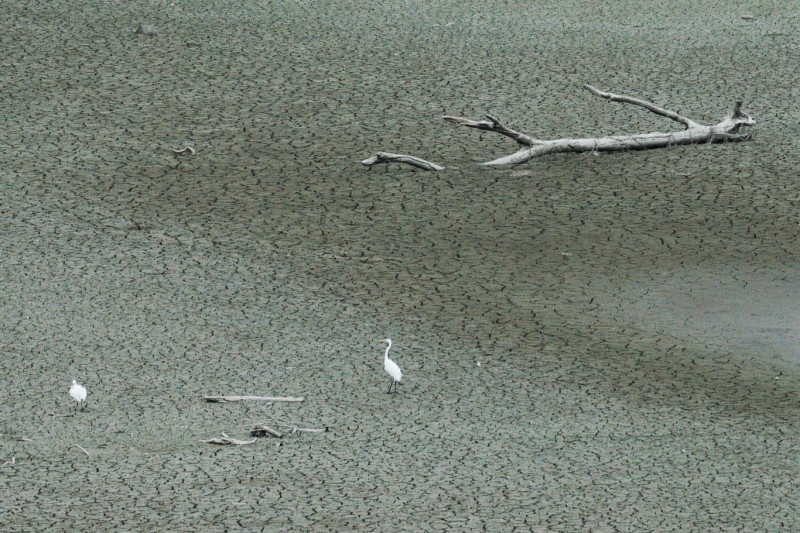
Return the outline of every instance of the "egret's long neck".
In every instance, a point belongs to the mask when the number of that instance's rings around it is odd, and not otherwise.
[[[391,347],[391,340],[390,342],[389,340],[388,345],[385,351],[385,359],[388,359],[388,354]]]

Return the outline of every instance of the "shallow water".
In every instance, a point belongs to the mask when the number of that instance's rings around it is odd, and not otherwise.
[[[707,2],[633,3],[605,6],[504,2],[100,2],[78,5],[12,2],[4,12],[0,77],[5,102],[0,140],[0,334],[6,399],[0,407],[0,453],[3,487],[0,517],[8,530],[93,528],[113,530],[507,530],[602,531],[791,530],[797,528],[800,487],[796,280],[798,261],[796,64],[800,10]],[[720,121],[739,99],[758,122],[755,142],[683,147],[623,154],[554,156],[514,168],[488,169],[477,164],[514,151],[514,142],[446,124],[439,116],[497,114],[507,125],[543,138],[665,130],[673,124],[641,109],[599,101],[580,87],[583,83],[648,99],[705,123]],[[223,433],[242,439],[254,421],[276,426],[331,427],[331,431],[225,449],[199,442]],[[358,162],[379,150],[409,153],[449,166],[435,175],[396,165],[367,169]],[[203,394],[303,395],[303,404],[206,404]],[[398,395],[387,395],[380,340],[390,335],[405,379]],[[67,390],[73,378],[89,389],[88,407],[73,414]],[[158,38],[132,34],[139,21],[158,26]],[[198,155],[177,157],[169,150],[189,144]]]

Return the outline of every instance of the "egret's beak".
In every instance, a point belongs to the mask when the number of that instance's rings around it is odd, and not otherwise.
[[[388,343],[388,340],[386,339],[381,339],[380,342],[383,343]]]

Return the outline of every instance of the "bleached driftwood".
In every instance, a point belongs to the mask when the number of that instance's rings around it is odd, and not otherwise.
[[[178,155],[188,153],[191,155],[196,155],[196,151],[191,147],[187,146],[181,149],[171,149],[172,152]]]
[[[442,117],[446,121],[481,130],[496,132],[509,137],[517,141],[520,145],[530,146],[538,142],[535,138],[516,131],[505,126],[494,116],[487,114],[484,116],[489,120],[475,121],[467,118],[450,116],[446,115]]]
[[[75,447],[79,448],[87,457],[90,457],[90,455],[88,451],[81,446],[77,444],[72,444],[68,449]]]
[[[657,106],[647,101],[627,96],[601,91],[590,85],[584,85],[586,89],[595,95],[613,102],[627,103],[643,107],[652,112],[680,123],[685,127],[684,131],[663,133],[659,132],[642,134],[588,138],[570,138],[550,140],[539,140],[506,127],[494,117],[486,115],[489,120],[476,121],[461,117],[447,116],[441,117],[446,121],[477,129],[497,132],[512,138],[525,147],[513,154],[484,163],[486,165],[520,164],[536,157],[558,153],[607,152],[661,148],[676,145],[707,143],[734,142],[751,140],[752,134],[739,132],[742,127],[755,125],[756,121],[741,110],[742,103],[737,101],[731,115],[715,125],[703,125],[672,111]]]
[[[362,160],[361,163],[367,166],[371,166],[376,164],[383,163],[395,162],[408,164],[428,171],[440,171],[446,168],[436,164],[414,156],[384,152],[378,152],[375,156]]]
[[[254,439],[250,441],[245,441],[232,438],[228,437],[225,433],[222,433],[222,438],[214,438],[206,440],[201,440],[201,442],[218,445],[249,445],[255,443],[258,439]]]
[[[282,438],[282,434],[276,430],[271,428],[268,426],[259,424],[254,426],[250,431],[250,436],[259,438],[262,437],[270,436],[278,438]]]
[[[255,401],[286,402],[300,402],[304,401],[304,397],[274,397],[252,396],[204,396],[205,401],[215,403],[229,402],[246,401],[250,400]]]

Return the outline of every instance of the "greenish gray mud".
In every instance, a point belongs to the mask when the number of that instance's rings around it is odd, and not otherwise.
[[[798,336],[798,94],[799,6],[699,1],[617,3],[464,1],[200,2],[14,2],[3,3],[0,68],[0,326],[4,398],[0,405],[0,459],[16,461],[0,467],[0,517],[5,531],[75,530],[522,531],[790,531],[800,529],[800,420]],[[486,169],[476,164],[516,149],[510,141],[445,124],[439,116],[495,114],[512,127],[543,138],[657,131],[674,125],[641,109],[600,101],[579,88],[583,83],[651,100],[701,122],[717,122],[740,100],[758,122],[755,142],[685,147],[603,156],[556,156],[511,169]],[[252,422],[331,428],[331,432],[223,448],[200,443],[223,432],[242,439]],[[395,165],[367,170],[358,161],[381,150],[413,154],[451,167],[438,174]],[[205,404],[203,394],[304,395],[303,404]],[[399,395],[387,395],[379,338],[394,339],[393,357],[405,372]],[[66,390],[74,377],[90,390],[86,410],[73,414]],[[139,21],[157,26],[158,38],[133,34]],[[171,154],[188,143],[198,151],[194,157]]]

